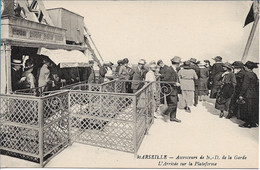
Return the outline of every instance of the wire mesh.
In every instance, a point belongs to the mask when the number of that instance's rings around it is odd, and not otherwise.
[[[71,115],[70,119],[71,123],[71,138],[73,142],[77,142],[89,144],[107,148],[130,152],[134,152],[133,137],[133,129],[134,125],[133,116],[133,104],[132,106],[133,97],[102,93],[93,93],[85,91],[70,91],[70,111]]]
[[[42,97],[27,96],[19,95],[0,95],[1,109],[0,118],[1,122],[0,135],[0,144],[1,154],[5,154],[16,157],[40,163],[46,161],[60,150],[66,147],[69,139],[69,123],[68,100],[68,91],[64,91],[57,93]]]

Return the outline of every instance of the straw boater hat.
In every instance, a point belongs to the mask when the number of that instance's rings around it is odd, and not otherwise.
[[[22,61],[17,59],[13,59],[11,63],[13,65],[22,65]]]
[[[171,60],[171,62],[176,63],[180,63],[181,62],[181,58],[178,56],[174,56]]]
[[[222,61],[222,57],[218,56],[217,55],[214,59],[213,57],[213,60],[218,61]]]

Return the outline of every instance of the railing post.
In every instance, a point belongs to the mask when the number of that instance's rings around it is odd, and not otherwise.
[[[133,138],[134,154],[135,159],[137,156],[137,131],[136,133],[137,129],[137,97],[138,96],[134,95],[133,100],[133,124],[134,122],[133,129]]]
[[[43,109],[44,111],[43,104],[43,99],[40,98],[38,101],[38,114],[39,120],[38,118],[39,124],[39,154],[40,162],[40,166],[43,167],[44,157],[44,148],[43,146],[44,136],[43,132],[44,128],[44,118],[43,113],[44,115]]]
[[[68,137],[69,135],[68,140],[68,145],[71,146],[72,145],[71,132],[71,94],[70,96],[71,92],[69,90],[67,94],[68,96],[68,113],[69,111],[68,115],[69,113],[68,120],[68,125],[69,123],[68,132]]]

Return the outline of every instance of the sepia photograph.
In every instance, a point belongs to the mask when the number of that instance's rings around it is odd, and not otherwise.
[[[110,168],[199,169],[259,169],[259,17],[259,0],[206,1],[202,0],[184,1],[171,0],[123,1],[109,0],[105,1],[91,0],[1,0],[1,19],[0,134],[0,168]]]

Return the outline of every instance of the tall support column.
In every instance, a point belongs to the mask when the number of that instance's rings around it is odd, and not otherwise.
[[[7,83],[6,81],[7,87],[7,94],[10,94],[12,91],[12,83],[11,78],[12,80],[11,73],[11,46],[9,45],[5,45],[5,55],[6,65],[6,69]]]
[[[6,67],[6,57],[5,44],[3,44],[5,43],[1,44],[1,68],[0,72],[1,70],[1,94],[6,94],[7,92],[7,82]]]

